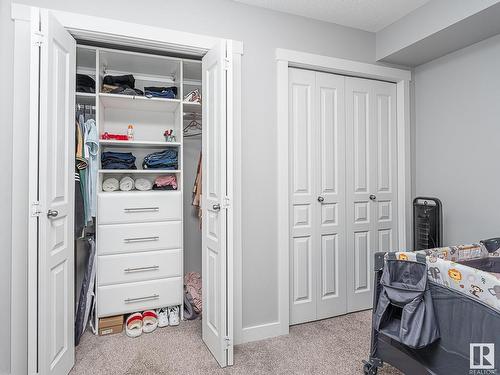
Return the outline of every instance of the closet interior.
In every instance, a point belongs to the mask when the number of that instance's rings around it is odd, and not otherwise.
[[[126,50],[78,44],[76,64],[75,181],[75,334],[76,344],[89,324],[95,334],[103,335],[125,331],[129,337],[167,325],[177,325],[180,320],[201,316],[201,166],[202,144],[202,61]],[[136,313],[142,313],[152,310],[132,321],[127,330],[127,318]]]

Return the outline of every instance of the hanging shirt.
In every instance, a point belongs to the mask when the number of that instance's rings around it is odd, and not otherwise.
[[[97,127],[94,119],[88,119],[84,125],[84,139],[85,145],[84,149],[85,157],[88,161],[86,188],[86,194],[88,201],[87,219],[90,221],[92,217],[96,217],[97,191],[97,181],[98,159],[98,152],[99,148]]]

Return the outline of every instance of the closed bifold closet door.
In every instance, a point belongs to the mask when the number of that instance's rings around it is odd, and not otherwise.
[[[289,127],[290,267],[290,325],[331,317],[372,307],[373,253],[395,249],[397,242],[397,214],[396,115],[396,86],[390,83],[290,68],[289,73]]]

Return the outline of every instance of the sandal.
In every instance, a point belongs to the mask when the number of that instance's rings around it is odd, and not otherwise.
[[[141,335],[143,330],[143,315],[140,313],[134,313],[129,316],[126,321],[126,335],[133,338],[137,337]]]
[[[154,331],[158,326],[158,317],[155,311],[151,310],[148,310],[143,312],[142,317],[143,315],[143,324],[142,331],[145,333],[150,333]]]

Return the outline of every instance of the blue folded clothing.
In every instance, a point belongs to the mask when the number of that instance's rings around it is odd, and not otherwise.
[[[133,154],[129,152],[125,153],[121,152],[108,152],[110,151],[101,153],[101,163],[102,169],[137,169],[135,162],[136,158]]]
[[[173,148],[167,148],[166,150],[159,152],[152,153],[146,156],[143,161],[142,165],[144,169],[161,169],[174,170],[178,169],[178,153],[177,149]]]
[[[177,87],[173,86],[171,87],[145,87],[145,96],[150,98],[155,97],[164,98],[175,99],[177,94]]]

